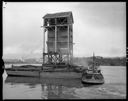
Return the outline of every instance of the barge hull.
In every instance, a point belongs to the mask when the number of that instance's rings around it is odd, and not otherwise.
[[[16,77],[20,76],[25,77],[34,77],[49,78],[68,78],[66,79],[71,78],[81,78],[82,76],[82,74],[81,73],[73,72],[46,72],[40,71],[42,72],[36,71],[14,71],[6,70],[8,76],[16,76]]]
[[[39,77],[40,73],[39,75],[39,72],[35,71],[26,71],[28,72],[24,71],[14,71],[6,70],[7,75],[10,76],[17,76],[30,77]]]

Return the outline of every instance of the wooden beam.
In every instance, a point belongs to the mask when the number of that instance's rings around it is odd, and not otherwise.
[[[57,50],[56,51],[57,48],[57,26],[55,26],[55,53]]]
[[[64,25],[58,24],[60,25],[55,25],[43,26],[40,27],[47,27],[45,28],[50,27],[61,26],[66,26],[71,25],[73,24],[62,24]]]
[[[70,32],[71,33],[70,36],[71,41],[70,39],[71,43],[70,41],[71,48],[70,51],[71,49],[71,65],[73,65],[73,28],[72,30],[73,26],[71,25],[70,24],[71,29]],[[72,37],[71,38],[71,36],[72,36]]]
[[[70,42],[69,37],[69,25],[66,27],[68,27],[68,62],[70,65],[70,59],[69,61],[70,56],[69,58],[70,53],[69,52],[70,52],[69,47],[70,47],[69,44],[69,40]]]
[[[55,26],[55,54],[57,51],[57,26]],[[56,64],[56,58],[55,59],[55,66]],[[54,56],[56,57],[56,55]],[[55,21],[56,21],[56,20],[55,19]]]
[[[44,55],[45,51],[45,33],[46,29],[44,27],[43,34],[43,65],[45,61],[45,53]]]

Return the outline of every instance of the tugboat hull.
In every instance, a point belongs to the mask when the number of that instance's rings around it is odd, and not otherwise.
[[[89,84],[103,84],[104,82],[104,78],[102,74],[86,74],[82,76],[82,81],[81,79],[82,83]]]

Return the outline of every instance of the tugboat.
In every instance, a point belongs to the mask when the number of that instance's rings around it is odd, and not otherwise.
[[[97,65],[97,62],[96,64],[94,58],[95,58],[93,53],[93,63],[87,68],[89,69],[84,70],[82,74],[82,81],[81,79],[82,83],[89,84],[103,84],[104,82],[104,78],[101,72],[101,68],[100,70],[99,65]]]

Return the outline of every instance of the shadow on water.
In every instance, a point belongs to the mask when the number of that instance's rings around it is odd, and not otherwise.
[[[49,99],[53,99],[60,98],[63,93],[64,88],[77,88],[88,87],[92,85],[90,85],[82,84],[80,79],[56,79],[46,78],[48,79],[44,78],[40,78],[26,77],[12,77],[8,76],[5,81],[5,83],[11,83],[11,85],[23,84],[29,86],[29,88],[35,88],[37,84],[40,84],[41,86],[41,91],[42,93],[46,92],[47,92],[47,98]],[[44,94],[40,94],[42,95]],[[44,98],[43,96],[42,98]]]

